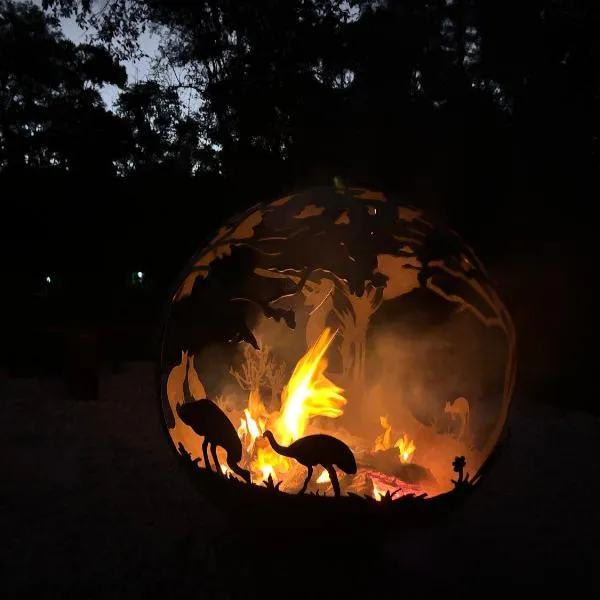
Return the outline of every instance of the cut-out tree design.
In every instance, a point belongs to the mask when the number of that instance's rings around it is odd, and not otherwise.
[[[230,373],[234,378],[242,390],[249,392],[259,392],[267,378],[267,374],[274,369],[274,362],[270,347],[264,344],[257,349],[248,345],[243,346],[243,361],[239,369],[230,368]]]
[[[345,376],[351,373],[355,384],[359,385],[363,384],[365,373],[367,332],[371,316],[377,311],[383,300],[383,288],[376,288],[371,284],[366,284],[364,293],[360,296],[349,293],[349,290],[343,289],[343,295],[348,305],[340,309],[334,308],[334,313],[339,320],[342,341],[340,350],[342,357],[343,367]]]
[[[268,385],[270,389],[271,402],[270,406],[274,406],[286,380],[286,367],[285,362],[277,359],[274,355],[270,346],[262,344],[257,349],[250,345],[244,345],[242,353],[243,361],[238,369],[231,367],[229,371],[243,391],[247,392],[254,397],[260,397],[261,389]]]

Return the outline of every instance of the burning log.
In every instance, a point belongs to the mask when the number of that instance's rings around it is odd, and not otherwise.
[[[385,450],[372,453],[362,458],[360,462],[360,466],[371,470],[389,474],[401,481],[408,484],[416,484],[426,482],[435,482],[435,478],[429,469],[423,466],[413,463],[401,463],[398,457],[398,451],[395,447]]]
[[[392,475],[387,475],[381,472],[371,469],[363,467],[359,467],[357,474],[352,478],[346,478],[344,489],[346,493],[370,497],[376,500],[380,500],[389,492],[393,499],[408,495],[422,495],[426,493],[424,488],[417,483],[410,483]]]
[[[365,475],[371,481],[372,487],[372,496],[377,500],[382,500],[388,493],[392,499],[403,496],[410,495],[422,495],[426,492],[420,485],[408,483],[396,477],[380,473],[375,471],[365,470]]]

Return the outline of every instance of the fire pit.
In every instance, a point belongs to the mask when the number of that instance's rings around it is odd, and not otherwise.
[[[299,524],[305,515],[338,518],[345,510],[355,518],[375,515],[431,514],[432,508],[451,505],[478,481],[504,430],[515,377],[515,334],[510,316],[492,288],[480,261],[455,233],[440,227],[418,210],[368,190],[340,186],[317,188],[257,206],[229,222],[195,255],[179,279],[170,304],[163,343],[162,374],[162,407],[169,435],[185,466],[204,491],[246,518],[272,520],[275,512],[290,512]]]

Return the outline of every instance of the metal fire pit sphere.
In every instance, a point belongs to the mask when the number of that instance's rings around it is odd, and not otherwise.
[[[256,514],[257,510],[337,514],[344,509],[354,514],[412,510],[447,504],[477,483],[504,430],[515,378],[515,334],[511,318],[492,287],[479,260],[456,234],[434,223],[423,212],[366,189],[346,188],[337,181],[335,186],[311,189],[256,207],[228,222],[192,259],[177,284],[170,303],[163,342],[162,371],[162,407],[168,433],[186,468],[206,493]]]

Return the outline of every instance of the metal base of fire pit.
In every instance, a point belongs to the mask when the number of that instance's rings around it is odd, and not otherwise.
[[[425,495],[406,494],[396,498],[389,494],[377,500],[370,496],[354,494],[337,497],[310,493],[304,494],[291,494],[279,491],[272,481],[248,484],[231,475],[227,476],[203,469],[180,444],[181,464],[201,493],[208,497],[230,517],[236,528],[241,527],[246,531],[255,529],[258,534],[296,537],[325,536],[348,534],[354,523],[363,531],[369,531],[374,534],[379,531],[403,531],[432,525],[437,521],[448,517],[451,512],[480,486],[491,462],[495,463],[501,444],[486,464],[485,472],[480,470],[472,479],[463,475],[464,463],[459,464],[457,479],[451,491],[430,498]]]

